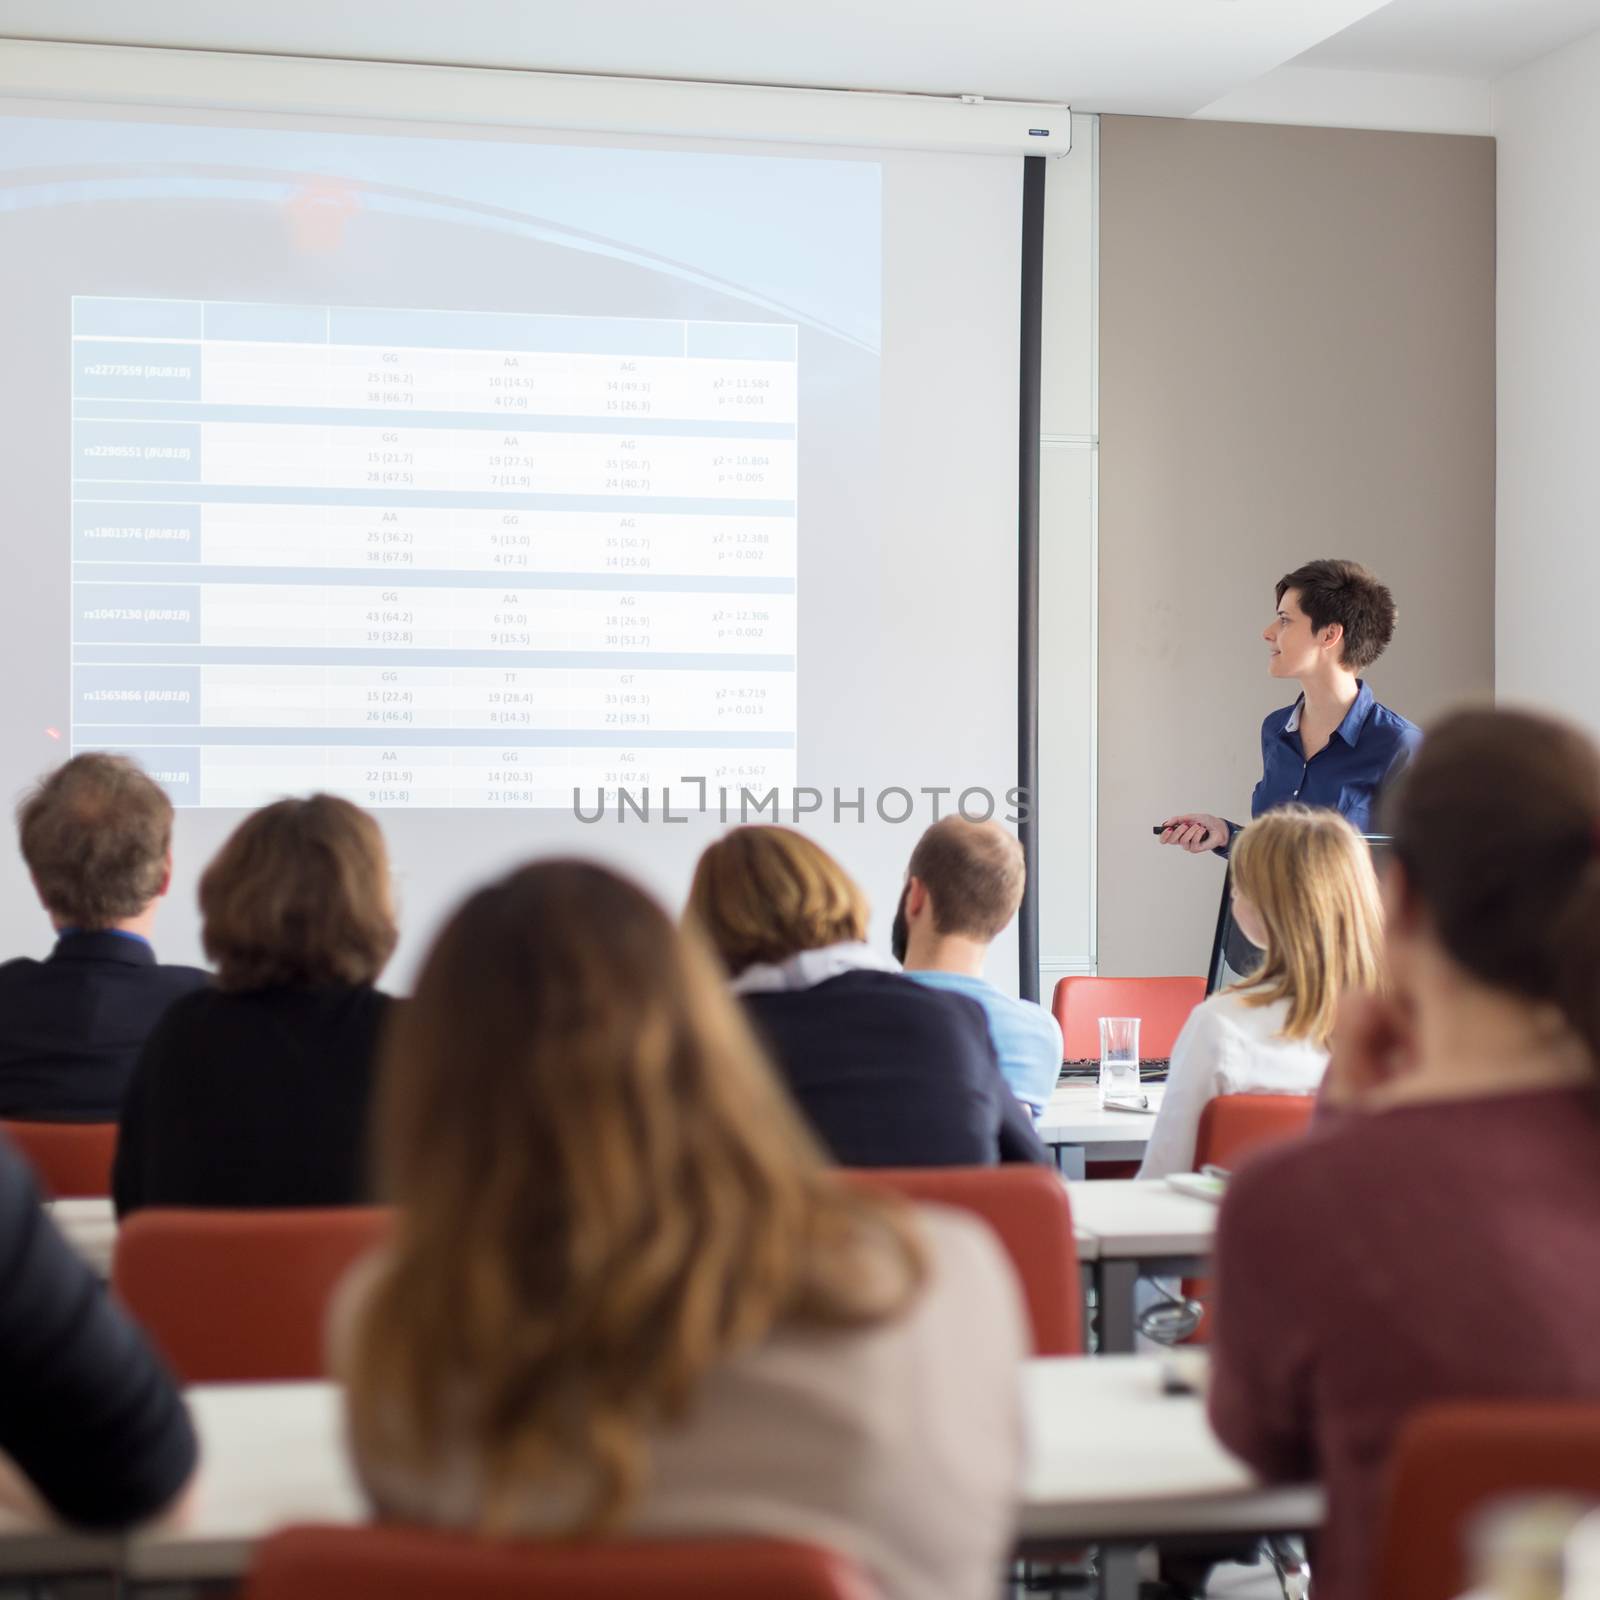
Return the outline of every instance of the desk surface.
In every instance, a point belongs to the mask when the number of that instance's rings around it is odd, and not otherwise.
[[[1038,1359],[1028,1364],[1024,1377],[1030,1440],[1019,1535],[1023,1548],[1056,1541],[1131,1540],[1188,1534],[1299,1531],[1320,1525],[1323,1506],[1321,1490],[1311,1486],[1266,1488],[1214,1438],[1199,1396],[1165,1396],[1161,1390],[1161,1358],[1147,1356]]]
[[[1150,1112],[1133,1112],[1102,1108],[1099,1103],[1098,1085],[1087,1082],[1071,1082],[1057,1087],[1035,1126],[1042,1140],[1054,1144],[1136,1146],[1138,1154],[1148,1142],[1165,1088],[1163,1084],[1145,1084],[1140,1091],[1150,1099]]]
[[[1294,1531],[1320,1522],[1321,1494],[1312,1488],[1266,1489],[1215,1440],[1198,1397],[1162,1395],[1159,1359],[1138,1356],[1033,1360],[1023,1373],[1030,1435],[1020,1534],[1023,1544],[1098,1538],[1142,1538],[1167,1534]],[[339,1392],[329,1384],[201,1386],[188,1394],[202,1439],[204,1463],[193,1518],[183,1531],[139,1536],[130,1542],[123,1570],[142,1581],[233,1577],[245,1569],[253,1542],[272,1527],[296,1520],[351,1522],[363,1516],[362,1502],[342,1449]]]
[[[117,1225],[112,1202],[109,1198],[76,1198],[46,1202],[46,1210],[69,1243],[88,1263],[102,1279],[109,1279]]]
[[[1100,1539],[1138,1540],[1166,1535],[1295,1531],[1320,1523],[1322,1495],[1315,1487],[1265,1488],[1214,1439],[1198,1397],[1162,1395],[1158,1357],[1124,1357],[1036,1359],[1023,1372],[1030,1441],[1018,1538],[1023,1549]],[[136,1535],[119,1548],[115,1540],[24,1526],[15,1518],[0,1519],[0,1573],[120,1569],[141,1582],[234,1578],[246,1569],[254,1543],[272,1528],[298,1521],[353,1523],[365,1510],[343,1450],[340,1394],[330,1383],[198,1386],[187,1393],[202,1443],[202,1468],[191,1517],[182,1530]]]
[[[1163,1181],[1127,1181],[1069,1182],[1068,1187],[1075,1233],[1089,1235],[1094,1241],[1092,1259],[1144,1259],[1203,1256],[1210,1253],[1219,1209],[1216,1203],[1178,1193]]]
[[[353,1523],[362,1520],[366,1512],[343,1446],[341,1397],[336,1385],[320,1383],[228,1384],[192,1387],[186,1395],[201,1442],[201,1467],[192,1514],[182,1530],[137,1535],[129,1543],[123,1569],[131,1578],[173,1580],[233,1577],[244,1572],[254,1543],[268,1531],[291,1522]]]

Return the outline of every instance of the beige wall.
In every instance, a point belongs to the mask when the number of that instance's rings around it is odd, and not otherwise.
[[[1401,610],[1396,642],[1368,676],[1381,700],[1422,723],[1453,703],[1492,692],[1494,661],[1494,377],[1495,152],[1492,139],[1105,116],[1101,125],[1100,218],[1099,743],[1099,971],[1110,974],[1193,973],[1205,964],[1223,864],[1157,846],[1150,825],[1176,809],[1207,809],[1244,820],[1260,766],[1259,719],[1294,692],[1267,678],[1259,631],[1270,618],[1275,579],[1307,558],[1338,555],[1370,563],[1395,591]]]

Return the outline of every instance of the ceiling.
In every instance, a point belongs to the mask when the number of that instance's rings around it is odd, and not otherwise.
[[[1289,62],[1331,68],[1492,78],[1600,26],[1600,0],[1248,0],[673,0],[457,0],[446,6],[435,0],[0,0],[0,36],[647,76],[1069,101],[1082,109],[1185,116]]]
[[[1600,0],[1395,0],[1307,52],[1296,64],[1340,69],[1415,73],[1492,80],[1586,34],[1600,30]]]
[[[1378,7],[1380,0],[892,0],[522,0],[136,0],[0,0],[0,36],[353,57],[584,72],[1071,101],[1087,109],[1185,115],[1289,60]]]

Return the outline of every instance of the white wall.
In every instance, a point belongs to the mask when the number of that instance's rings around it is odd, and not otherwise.
[[[1592,598],[1600,586],[1600,137],[1600,34],[1594,34],[1501,80],[1495,91],[1495,129],[1498,142],[1498,447],[1496,679],[1501,700],[1538,702],[1600,731],[1600,650]]]
[[[1268,676],[1260,630],[1270,616],[1276,578],[1313,556],[1343,556],[1370,563],[1393,589],[1401,612],[1396,642],[1370,675],[1378,697],[1419,722],[1493,688],[1494,147],[1488,138],[1104,116],[1100,121],[1098,970],[1107,975],[1199,973],[1209,953],[1223,864],[1156,846],[1150,825],[1180,808],[1204,808],[1242,820],[1261,769],[1260,717],[1293,696]]]

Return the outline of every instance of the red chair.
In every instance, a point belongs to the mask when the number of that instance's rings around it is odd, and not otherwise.
[[[1552,1492],[1600,1501],[1600,1404],[1571,1402],[1462,1402],[1433,1406],[1418,1412],[1402,1428],[1392,1455],[1372,1590],[1374,1600],[1450,1600],[1468,1587],[1466,1540],[1473,1518],[1492,1500],[1509,1495]]]
[[[1251,1154],[1267,1146],[1301,1137],[1310,1125],[1315,1105],[1315,1095],[1238,1094],[1214,1097],[1204,1107],[1198,1129],[1194,1165],[1197,1170],[1209,1164],[1231,1170]],[[1182,1295],[1207,1307],[1199,1325],[1186,1342],[1207,1344],[1209,1336],[1211,1286],[1208,1279],[1184,1279]]]
[[[246,1600],[527,1600],[837,1600],[874,1600],[873,1591],[859,1569],[845,1558],[809,1545],[762,1539],[532,1543],[500,1542],[400,1527],[298,1527],[275,1532],[258,1546],[245,1592]]]
[[[352,1264],[383,1241],[391,1224],[388,1211],[376,1208],[332,1208],[315,1210],[210,1211],[149,1209],[135,1212],[119,1229],[112,1260],[111,1287],[134,1317],[144,1326],[183,1382],[307,1380],[325,1376],[325,1326],[332,1293]]]
[[[1082,1287],[1067,1190],[1058,1176],[1044,1167],[1017,1164],[996,1167],[855,1169],[847,1177],[863,1186],[886,1188],[917,1202],[940,1204],[969,1211],[988,1223],[1011,1259],[1020,1280],[1029,1313],[1035,1353],[1042,1356],[1082,1354]]]
[[[111,1191],[111,1177],[119,1126],[115,1123],[72,1123],[17,1121],[0,1121],[0,1131],[31,1165],[43,1191],[53,1199],[109,1197]]]
[[[1098,1020],[1104,1016],[1140,1017],[1140,1054],[1146,1058],[1167,1058],[1189,1013],[1205,998],[1206,980],[1202,977],[1135,977],[1113,978],[1067,976],[1057,981],[1051,1007],[1063,1033],[1065,1060],[1098,1058],[1100,1050]]]
[[[1310,1124],[1315,1106],[1315,1096],[1287,1094],[1240,1094],[1215,1097],[1203,1109],[1197,1136],[1195,1160],[1196,1171],[1208,1164],[1232,1171],[1244,1158],[1261,1148],[1303,1136]]]

